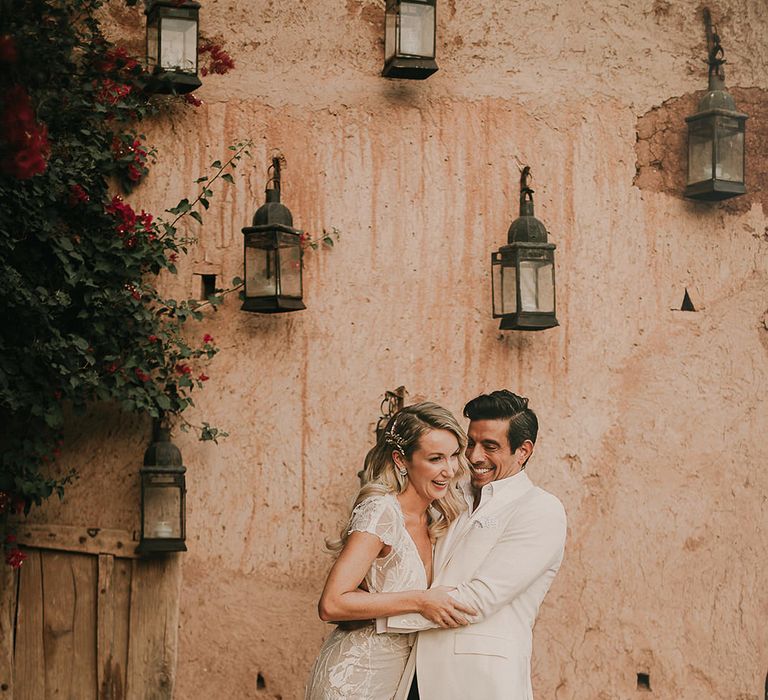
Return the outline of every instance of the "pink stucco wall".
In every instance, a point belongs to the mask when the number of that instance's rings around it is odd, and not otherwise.
[[[168,289],[180,295],[197,293],[195,271],[218,269],[225,283],[242,271],[241,229],[262,202],[266,167],[273,148],[286,155],[283,197],[302,230],[340,229],[337,248],[306,254],[305,312],[269,317],[242,313],[234,297],[199,325],[222,345],[191,420],[208,420],[231,433],[218,447],[177,434],[188,469],[188,553],[184,555],[176,698],[297,698],[326,627],[313,609],[330,562],[321,543],[344,519],[384,392],[401,384],[458,412],[478,392],[505,386],[529,396],[543,426],[529,476],[562,499],[570,516],[567,554],[535,630],[534,688],[540,700],[610,700],[649,696],[637,688],[637,672],[650,674],[651,696],[679,700],[714,698],[759,700],[768,667],[767,525],[768,323],[768,218],[759,200],[743,211],[685,201],[674,192],[635,186],[638,119],[657,106],[705,87],[704,31],[698,2],[595,0],[534,2],[439,2],[438,72],[426,82],[392,82],[378,77],[382,61],[383,1],[207,0],[202,10],[201,31],[221,38],[238,66],[230,75],[204,81],[201,109],[181,109],[145,130],[160,160],[130,201],[158,211],[193,192],[191,182],[234,141],[253,138],[253,158],[239,167],[235,187],[218,189],[198,241]],[[58,522],[134,528],[138,511],[136,475],[148,434],[147,423],[100,410],[71,425],[67,460],[86,476],[69,489],[66,502],[38,515]],[[490,314],[490,258],[517,212],[519,167],[532,166],[537,212],[557,245],[558,328],[537,334],[500,333]],[[724,0],[711,8],[727,50],[728,85],[768,90],[768,6],[753,0]],[[114,9],[109,21],[138,48],[142,22],[139,11]],[[698,312],[679,311],[686,287]],[[686,153],[661,153],[660,162],[678,163]]]

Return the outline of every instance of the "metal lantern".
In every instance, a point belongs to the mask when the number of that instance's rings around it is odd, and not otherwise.
[[[170,0],[153,0],[145,12],[147,16],[147,68],[151,75],[147,89],[154,93],[179,94],[188,93],[200,87],[202,83],[198,76],[198,33],[200,4],[192,0],[184,0],[177,2]]]
[[[521,178],[520,215],[510,226],[508,232],[508,243],[492,255],[492,280],[493,318],[501,318],[500,330],[542,330],[559,325],[555,315],[555,282],[554,255],[555,245],[547,241],[547,232],[543,223],[534,217],[533,192],[527,182],[531,170],[527,165],[523,170]]]
[[[186,551],[185,498],[186,491],[185,480],[185,472],[180,451],[170,440],[170,429],[156,426],[154,440],[145,452],[144,465],[140,470],[141,484],[141,536],[136,552],[146,554]]]
[[[280,202],[280,158],[273,158],[271,169],[273,174],[266,189],[266,203],[257,210],[253,218],[252,226],[243,228],[244,244],[245,289],[242,310],[261,313],[275,313],[302,310],[306,308],[303,302],[302,257],[301,231],[292,227],[292,215],[288,208]]]
[[[389,78],[426,79],[438,69],[435,59],[436,15],[436,0],[387,0],[385,16],[385,63],[382,75]]]
[[[738,111],[732,97],[725,89],[723,50],[717,33],[712,33],[707,15],[709,46],[709,83],[708,92],[699,103],[697,113],[685,118],[688,125],[688,176],[685,196],[693,199],[715,201],[745,194],[745,122],[748,116]]]

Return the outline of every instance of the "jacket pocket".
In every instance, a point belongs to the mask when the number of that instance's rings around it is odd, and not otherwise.
[[[514,645],[511,640],[501,637],[489,635],[469,633],[455,633],[454,653],[459,654],[475,654],[497,656],[504,658],[509,658],[515,654],[515,650]]]

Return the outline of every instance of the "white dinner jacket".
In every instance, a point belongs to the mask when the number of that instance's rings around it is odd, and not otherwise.
[[[561,563],[566,533],[566,516],[561,502],[553,495],[535,486],[524,472],[486,485],[480,505],[475,511],[462,514],[436,546],[434,585],[455,586],[455,596],[480,612],[469,626],[457,629],[440,629],[417,613],[387,618],[387,631],[420,631],[395,699],[406,700],[415,668],[421,700],[532,700],[530,669],[532,630],[539,607]]]

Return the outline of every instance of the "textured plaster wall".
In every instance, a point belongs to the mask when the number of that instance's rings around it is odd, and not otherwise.
[[[145,131],[160,153],[158,164],[130,201],[157,211],[192,193],[191,181],[238,139],[253,138],[253,160],[239,169],[235,187],[218,189],[197,244],[168,288],[182,296],[197,291],[195,272],[217,269],[225,282],[242,273],[241,230],[263,200],[266,164],[274,148],[285,154],[284,199],[302,230],[340,229],[341,238],[335,250],[307,253],[305,274],[306,312],[271,317],[245,314],[232,297],[193,332],[213,334],[222,347],[192,420],[209,420],[231,432],[219,447],[177,435],[188,467],[188,553],[184,555],[177,698],[299,698],[311,662],[328,628],[317,620],[314,607],[331,560],[322,551],[323,538],[337,530],[347,511],[384,391],[402,385],[459,413],[465,401],[480,392],[506,386],[529,396],[543,427],[529,475],[563,500],[570,518],[566,560],[543,607],[535,633],[534,688],[540,700],[607,700],[636,698],[759,700],[768,667],[766,424],[768,420],[768,245],[763,196],[715,206],[683,201],[684,109],[668,112],[670,99],[692,106],[706,79],[704,31],[698,2],[595,0],[538,3],[443,0],[439,5],[438,73],[425,82],[390,82],[378,77],[382,61],[383,1],[207,0],[201,12],[203,33],[222,38],[238,66],[230,75],[205,81],[201,109],[181,109]],[[86,476],[38,517],[65,523],[135,528],[137,507],[136,473],[148,435],[148,423],[101,408],[69,427],[67,460]],[[489,260],[516,214],[521,164],[532,165],[536,210],[557,245],[558,328],[537,334],[500,333],[490,314]],[[758,129],[768,87],[768,8],[763,2],[726,0],[711,7],[729,57],[728,85],[756,109],[747,129]],[[139,50],[141,17],[135,10],[113,9],[109,21]],[[763,176],[765,152],[750,136],[750,170]],[[651,693],[637,689],[637,673],[650,674]],[[698,312],[679,311],[686,288]]]

